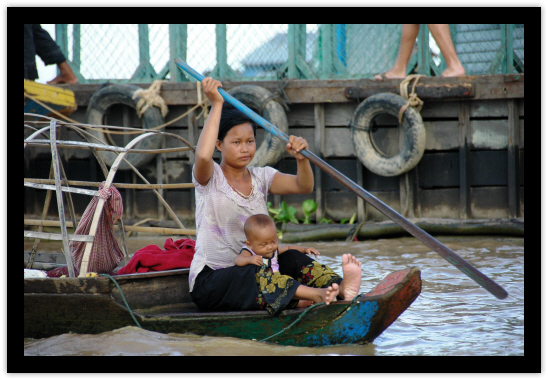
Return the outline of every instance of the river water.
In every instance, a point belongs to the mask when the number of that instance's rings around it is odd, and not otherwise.
[[[372,343],[364,345],[345,345],[316,348],[288,347],[233,338],[217,338],[187,334],[163,334],[132,327],[128,327],[96,335],[66,334],[43,339],[24,339],[24,352],[25,356],[46,355],[120,355],[171,356],[214,355],[255,356],[336,355],[398,356],[524,356],[524,238],[484,236],[456,237],[437,237],[441,242],[505,289],[510,294],[504,301],[496,298],[415,238],[409,237],[351,242],[309,242],[305,245],[316,247],[320,252],[319,261],[330,266],[342,276],[341,255],[347,252],[351,253],[362,262],[362,292],[369,291],[391,272],[414,266],[421,268],[422,292],[410,307],[380,336]],[[163,245],[165,238],[138,237],[128,239],[128,249],[132,252],[149,244]],[[56,251],[47,243],[40,243],[39,252]],[[25,250],[30,250],[32,243],[25,242]]]

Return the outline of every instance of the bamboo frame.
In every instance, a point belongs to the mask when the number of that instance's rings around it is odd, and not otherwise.
[[[196,235],[196,229],[182,229],[159,227],[133,226],[129,226],[125,225],[123,227],[124,231],[129,232],[145,232],[165,234],[188,235]],[[29,219],[24,219],[24,225],[29,226],[56,227],[60,227],[60,222],[51,220]],[[115,232],[120,230],[119,226],[115,225],[114,228]],[[73,227],[73,223],[67,222],[67,227]],[[71,235],[74,236],[86,236],[84,235]],[[36,233],[31,231],[26,231],[29,232]]]
[[[59,214],[61,225],[61,231],[64,251],[67,263],[68,270],[70,277],[75,277],[74,267],[72,257],[70,254],[68,234],[66,227],[64,207],[63,196],[60,182],[61,176],[60,171],[60,163],[56,143],[56,121],[52,120],[50,124],[50,128],[51,150],[54,173],[56,192]]]
[[[90,230],[89,235],[94,237],[96,232],[99,220],[105,200],[101,197],[97,203]],[[115,174],[120,164],[126,153],[127,152],[121,152],[117,157],[110,170],[105,182],[104,188],[107,188],[111,186]],[[85,277],[89,263],[89,258],[93,244],[88,242],[86,245],[80,268],[79,277]],[[126,146],[127,149],[131,148],[141,140],[154,134],[149,132],[148,132],[131,140]]]
[[[183,188],[194,188],[192,183],[182,184],[152,185],[144,178],[134,166],[125,159],[125,154],[130,152],[143,153],[166,153],[172,151],[195,151],[195,147],[187,141],[179,136],[169,133],[150,130],[147,132],[133,128],[105,126],[92,126],[86,125],[85,128],[91,128],[98,127],[131,130],[130,134],[139,133],[143,134],[134,139],[123,148],[99,144],[90,143],[83,131],[71,124],[60,122],[66,126],[76,131],[86,142],[69,142],[57,140],[56,135],[50,135],[50,144],[53,148],[58,142],[71,148],[89,148],[97,158],[106,177],[105,187],[111,186],[115,174],[121,161],[125,160],[146,184],[142,185],[132,184],[116,184],[122,188],[140,188],[153,190],[174,219],[181,228],[179,229],[155,227],[124,226],[119,218],[118,226],[114,226],[114,230],[122,231],[121,234],[124,246],[126,260],[128,255],[123,231],[148,232],[164,234],[171,234],[192,235],[196,235],[196,230],[186,229],[173,211],[156,189]],[[90,230],[90,234],[86,236],[78,235],[40,233],[31,231],[25,231],[25,237],[37,237],[41,236],[46,239],[67,241],[72,240],[87,242],[81,267],[79,277],[85,276],[89,262],[89,258],[100,215],[105,201],[101,197],[96,207]],[[100,182],[70,181],[63,179],[56,173],[54,180],[29,179],[24,181],[26,186],[50,190],[55,189],[58,195],[65,191],[97,196],[97,191],[64,187],[60,185],[100,186]],[[188,147],[150,150],[141,150],[131,149],[138,141],[157,133],[173,136],[184,143]],[[43,134],[57,124],[57,119],[34,114],[26,114],[24,115],[37,116],[50,120],[50,125],[40,129],[24,125],[35,130],[24,142],[24,147],[30,144],[35,145],[44,144],[48,140],[35,140],[36,136]],[[102,158],[97,154],[97,150],[110,150],[120,152],[108,173]],[[64,222],[64,211],[58,223],[61,227],[74,224]],[[38,225],[42,226],[52,221],[36,221]],[[54,182],[56,186],[50,186]]]
[[[116,183],[111,184],[119,189],[123,188],[132,189],[170,189],[191,188],[195,188],[193,183],[164,184],[159,185],[157,184],[138,184]],[[38,179],[28,178],[24,178],[25,186],[38,187],[33,184],[50,185],[54,183],[54,180]],[[63,185],[82,186],[92,186],[96,187],[100,186],[101,182],[77,181],[70,181],[62,180],[61,183]],[[43,188],[49,188],[44,186]]]

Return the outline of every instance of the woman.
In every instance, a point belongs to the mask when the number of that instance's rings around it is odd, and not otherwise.
[[[204,92],[211,103],[211,111],[198,141],[192,175],[196,193],[196,220],[197,232],[196,251],[191,266],[189,279],[191,295],[195,303],[201,308],[209,310],[243,310],[266,309],[274,315],[289,307],[296,307],[298,300],[330,303],[337,298],[349,300],[358,295],[361,278],[361,263],[349,254],[343,255],[343,279],[327,267],[296,250],[288,250],[279,261],[280,272],[274,273],[253,265],[235,266],[234,261],[245,241],[244,226],[247,217],[256,214],[268,214],[266,203],[268,193],[283,195],[311,193],[314,185],[313,173],[309,161],[299,152],[309,146],[303,138],[291,136],[285,150],[297,160],[297,175],[283,174],[270,167],[258,168],[247,166],[253,158],[256,150],[255,139],[256,125],[246,116],[235,108],[223,107],[224,100],[218,91],[221,83],[208,77],[202,81]],[[222,159],[220,165],[212,161],[215,148],[221,153]]]

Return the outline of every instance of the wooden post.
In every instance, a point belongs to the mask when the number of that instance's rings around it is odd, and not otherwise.
[[[515,218],[520,217],[520,157],[519,142],[520,136],[519,113],[519,99],[509,99],[508,102],[508,182],[509,216],[511,218]]]
[[[67,228],[65,218],[65,214],[62,190],[61,189],[61,173],[58,153],[56,143],[57,134],[56,121],[52,120],[50,123],[50,135],[52,159],[56,189],[57,201],[63,241],[63,247],[68,268],[69,276],[74,278],[75,275],[72,257],[70,252]]]
[[[325,150],[325,111],[324,104],[320,103],[316,103],[314,106],[314,116],[315,132],[314,149],[317,156],[323,158]],[[316,211],[316,224],[325,216],[325,200],[323,196],[323,184],[322,177],[323,177],[321,168],[315,165],[315,172],[314,174],[316,187],[315,194],[315,200],[318,205]]]
[[[460,219],[467,219],[471,217],[470,184],[470,157],[470,142],[471,138],[470,133],[470,101],[463,101],[459,103],[459,159],[460,195]]]

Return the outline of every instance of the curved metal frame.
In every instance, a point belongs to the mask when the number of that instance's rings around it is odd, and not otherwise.
[[[140,173],[137,169],[126,160],[124,156],[128,153],[134,151],[131,148],[136,144],[143,139],[159,133],[171,136],[183,142],[188,148],[175,148],[176,151],[185,150],[195,151],[195,147],[186,140],[179,136],[171,133],[148,130],[150,131],[138,130],[133,128],[109,126],[98,126],[84,125],[88,128],[113,128],[133,131],[128,134],[140,133],[141,135],[136,137],[124,147],[117,147],[100,144],[91,143],[84,133],[90,135],[79,128],[73,123],[60,122],[61,125],[74,130],[88,142],[72,142],[68,144],[76,147],[89,148],[95,155],[102,167],[106,178],[105,183],[105,187],[110,187],[120,164],[123,160],[128,163],[133,170],[148,184],[151,184]],[[38,129],[27,125],[25,126],[37,130],[24,140],[24,149],[29,144],[36,145],[43,144],[47,141],[35,141],[36,136],[46,133],[50,129],[55,130],[58,120],[56,119],[35,114],[25,114],[25,116],[36,116],[50,120],[50,125]],[[111,150],[119,153],[116,159],[107,174],[105,163],[97,153],[97,149]],[[91,226],[89,236],[94,237],[96,232],[100,215],[105,201],[101,197],[97,204]],[[89,264],[89,258],[93,242],[87,242],[80,270],[79,277],[84,277],[87,272],[87,268]],[[64,191],[72,191],[65,187],[61,187],[60,177],[56,174],[56,187],[44,185],[39,186],[26,182],[24,186],[38,187],[50,190],[55,189],[57,193]],[[172,217],[182,230],[186,229],[179,219],[170,207],[156,190],[152,189]],[[55,135],[50,134],[50,143],[53,149],[57,150],[57,142],[64,144],[64,141],[56,141]],[[139,153],[166,153],[161,150],[154,150],[154,152],[148,152],[151,150],[139,150]],[[98,192],[84,190],[84,192],[79,191],[73,191],[91,195]],[[63,242],[68,241],[68,234],[63,233]],[[61,225],[63,226],[64,218],[64,211],[62,217],[60,212]],[[124,239],[124,230],[122,225],[120,231]],[[68,246],[63,249],[70,255]],[[57,200],[62,205],[62,198]],[[67,263],[71,260],[67,259]]]

